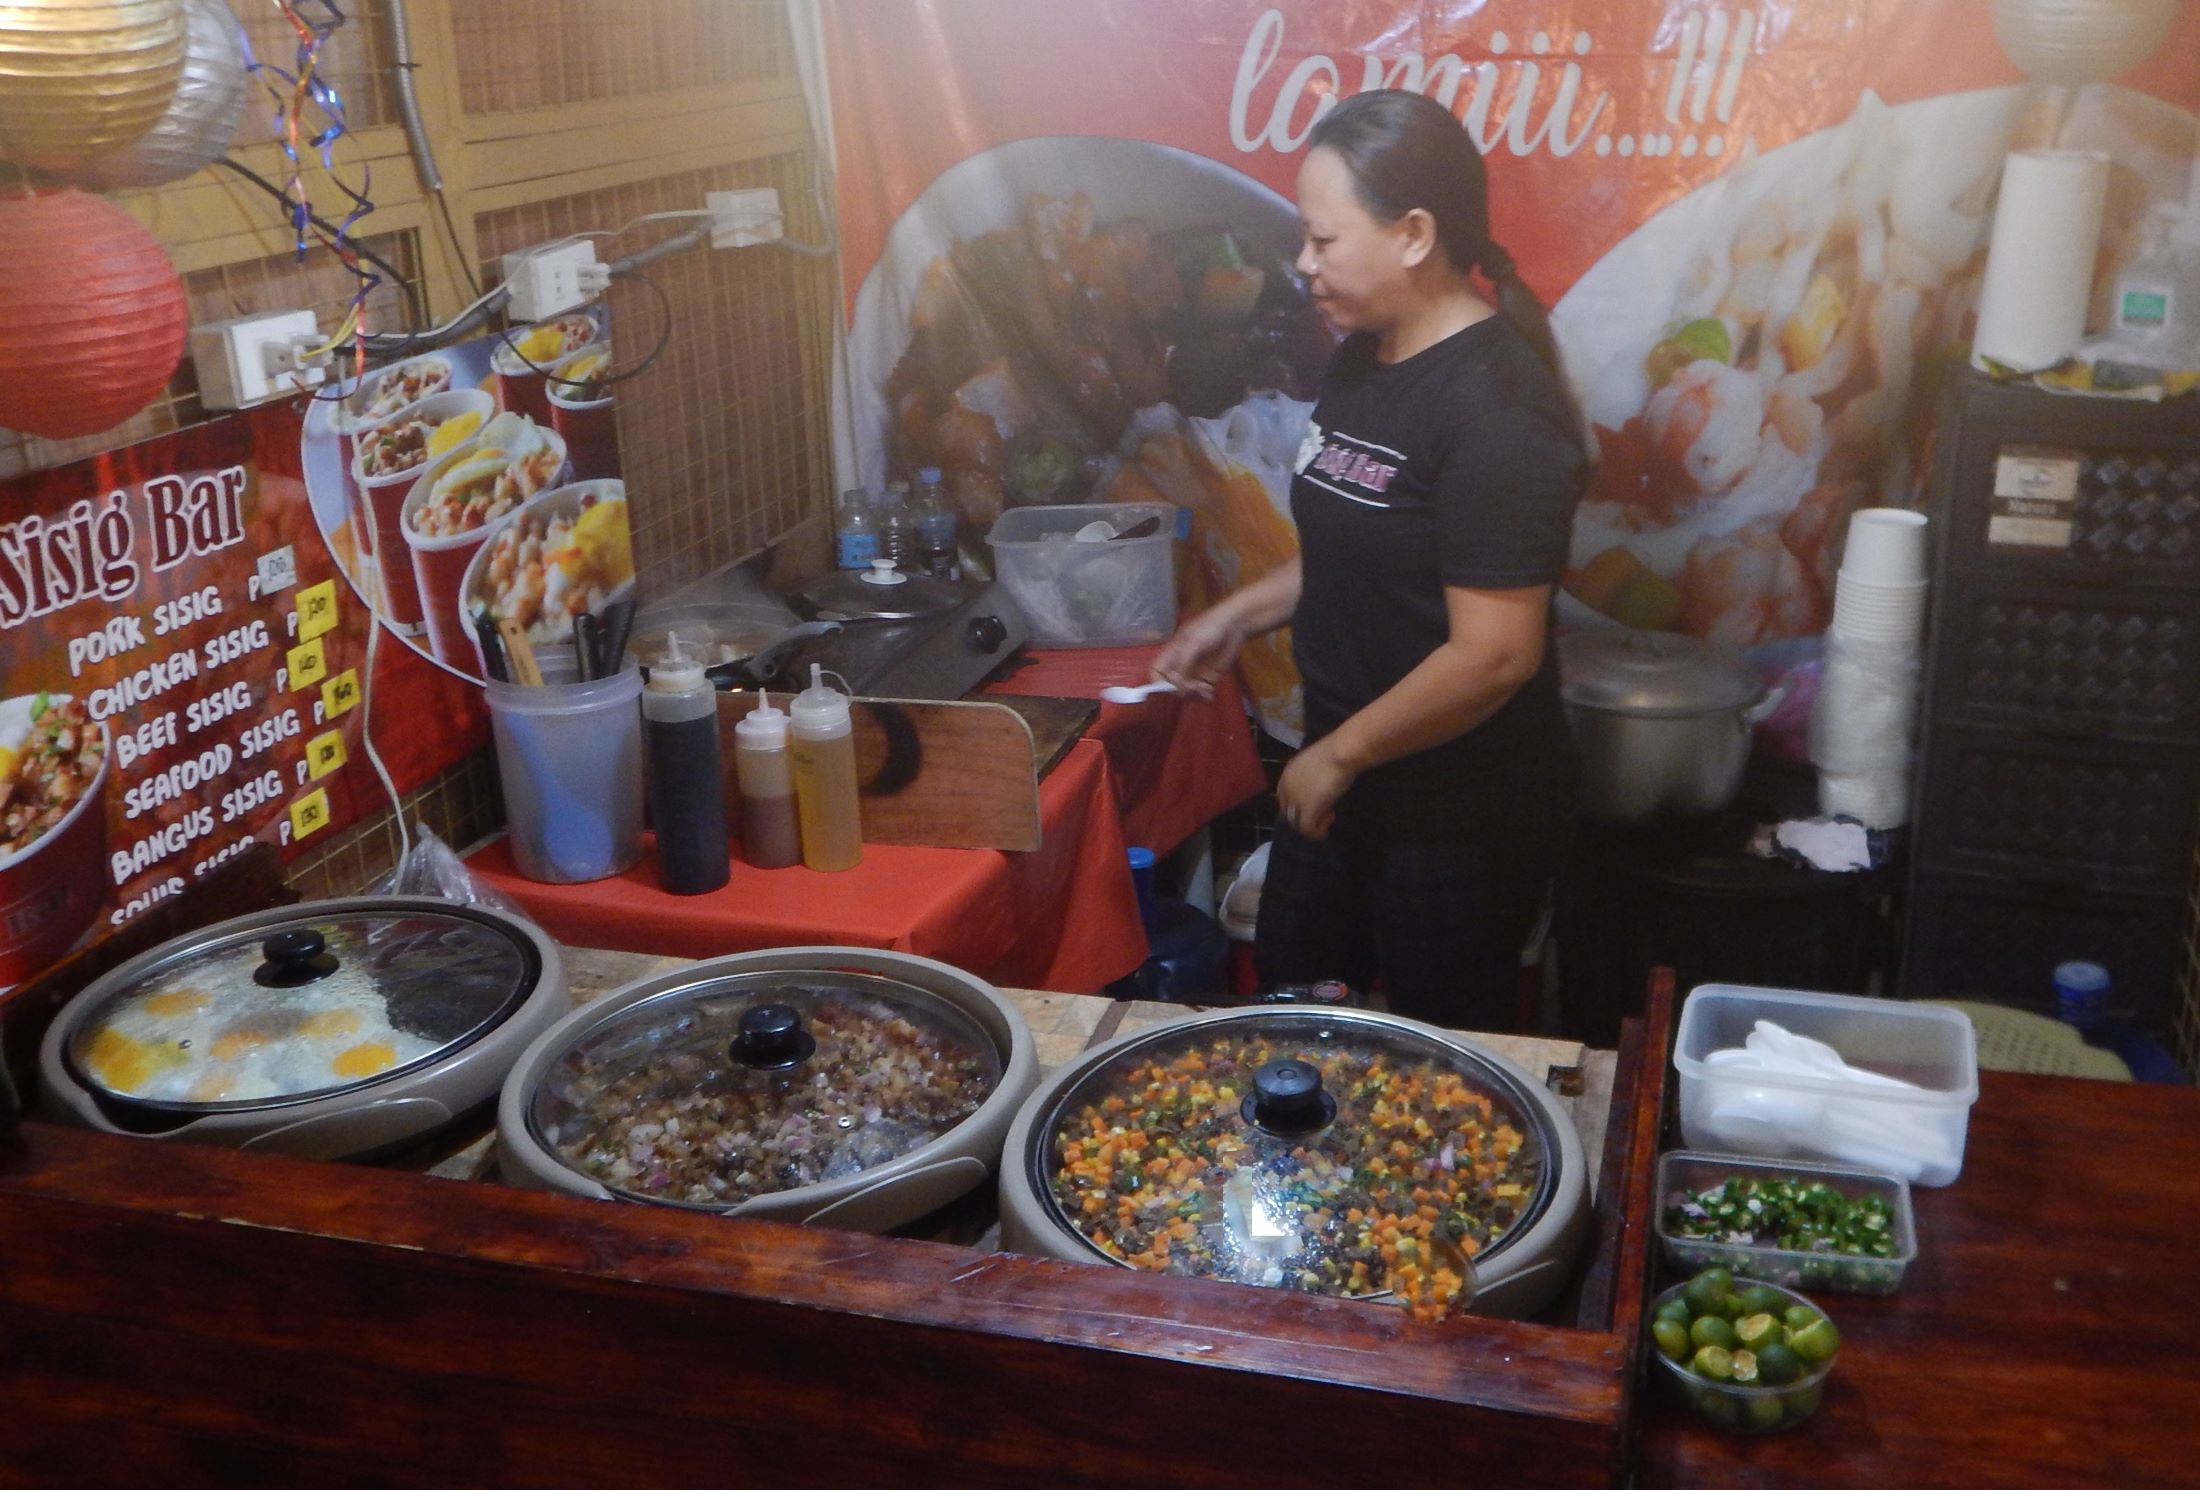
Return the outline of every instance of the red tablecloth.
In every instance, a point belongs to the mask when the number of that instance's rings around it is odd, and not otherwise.
[[[1104,744],[1128,842],[1167,854],[1214,817],[1263,791],[1266,783],[1235,677],[1218,686],[1214,699],[1207,701],[1162,694],[1128,706],[1102,702],[1099,716],[1086,734]],[[1158,645],[1136,647],[1038,651],[1026,665],[987,686],[986,692],[1096,699],[1102,687],[1148,682]]]
[[[544,885],[520,877],[501,838],[468,857],[468,867],[517,901],[552,935],[570,944],[698,958],[778,946],[818,944],[887,948],[937,958],[1001,985],[1089,993],[1134,970],[1147,954],[1104,749],[1094,740],[1080,740],[1040,785],[1043,845],[1031,853],[867,845],[859,867],[828,875],[799,867],[761,872],[736,859],[728,885],[701,896],[672,896],[658,888],[654,846],[636,867],[613,879],[577,885]]]

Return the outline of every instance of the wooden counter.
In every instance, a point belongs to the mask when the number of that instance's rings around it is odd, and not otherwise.
[[[976,1248],[584,1200],[385,1168],[312,1163],[28,1123],[0,1139],[0,1486],[552,1487],[591,1490],[766,1484],[1205,1490],[1463,1479],[1484,1485],[1611,1487],[1624,1477],[1648,1278],[1647,1217],[1670,1018],[1669,981],[1615,1054],[1591,1235],[1578,1285],[1538,1323],[1463,1317],[1425,1324],[1384,1306],[1004,1254]],[[1028,1003],[1056,1060],[1101,1035],[1092,1001]]]
[[[1795,1430],[1762,1438],[1728,1436],[1698,1421],[1663,1382],[1646,1401],[1638,1477],[1645,1490],[1794,1490],[1807,1486],[1852,1486],[1883,1490],[2109,1490],[2200,1486],[2200,1090],[1983,1072],[1961,1176],[1953,1186],[1912,1192],[1921,1248],[1898,1295],[1878,1299],[1827,1292],[1816,1295],[1845,1337],[1819,1413]]]

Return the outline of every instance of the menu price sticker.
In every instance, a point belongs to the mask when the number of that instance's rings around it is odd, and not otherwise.
[[[328,665],[323,642],[318,637],[288,650],[286,661],[289,689],[302,689],[324,681],[328,674]]]
[[[263,598],[293,587],[297,582],[297,566],[294,548],[288,544],[261,555],[257,558],[253,580],[253,593],[256,598]]]
[[[299,593],[296,611],[297,621],[296,634],[304,641],[314,640],[334,629],[339,623],[336,582],[331,578]]]
[[[342,768],[349,761],[342,733],[337,730],[329,730],[315,737],[308,743],[306,763],[311,779],[317,781]]]
[[[321,686],[322,715],[324,719],[333,720],[348,712],[360,703],[360,686],[357,668],[351,668],[323,682]]]
[[[288,819],[292,841],[302,840],[328,826],[331,820],[330,804],[325,788],[316,788],[288,806]]]

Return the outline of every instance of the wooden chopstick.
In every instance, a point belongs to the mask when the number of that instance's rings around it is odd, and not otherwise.
[[[517,618],[505,617],[498,622],[498,631],[505,644],[509,671],[513,682],[528,686],[542,686],[543,678],[524,625]]]

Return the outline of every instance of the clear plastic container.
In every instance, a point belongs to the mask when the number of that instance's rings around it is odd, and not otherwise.
[[[1753,1435],[1788,1430],[1808,1420],[1821,1406],[1824,1385],[1838,1360],[1838,1354],[1807,1366],[1799,1377],[1781,1385],[1751,1385],[1704,1377],[1652,1345],[1648,1349],[1663,1374],[1707,1423],[1730,1432]],[[1686,1283],[1665,1290],[1652,1301],[1652,1319],[1660,1308],[1685,1295]],[[1783,1307],[1807,1307],[1822,1314],[1813,1300],[1782,1287]]]
[[[1176,629],[1176,599],[1173,549],[1176,509],[1163,503],[1111,503],[1013,508],[1001,513],[988,536],[997,581],[1006,586],[1030,624],[1030,644],[1039,647],[1090,647],[1140,644],[1162,640]],[[1150,522],[1153,531],[1137,537],[1108,537],[1101,527],[1121,535]]]
[[[571,654],[539,654],[545,681],[541,687],[491,681],[485,684],[515,867],[527,878],[548,883],[577,883],[610,877],[633,865],[641,856],[644,785],[640,671],[631,665],[614,677],[590,682],[573,681],[576,670]]]
[[[1909,1185],[1898,1177],[1850,1166],[1797,1161],[1777,1162],[1676,1150],[1659,1158],[1656,1231],[1669,1266],[1690,1273],[1720,1265],[1741,1277],[1787,1287],[1886,1295],[1897,1292],[1918,1249]],[[1774,1245],[1716,1241],[1675,1235],[1670,1224],[1671,1211],[1681,1199],[1719,1186],[1731,1178],[1822,1182],[1847,1199],[1882,1198],[1893,1213],[1894,1254],[1886,1258],[1784,1249]]]
[[[1847,1163],[1901,1176],[1914,1185],[1939,1186],[1954,1182],[1961,1170],[1969,1113],[1978,1093],[1975,1030],[1962,1012],[1939,1006],[1843,995],[1726,985],[1703,985],[1693,990],[1682,1008],[1673,1060],[1679,1078],[1683,1140],[1690,1149],[1778,1159],[1801,1158]],[[1859,1074],[1843,1077],[1745,1071],[1724,1065],[1719,1052],[1741,1049],[1760,1019],[1830,1047]],[[1874,1077],[1892,1078],[1910,1086],[1884,1085]]]

